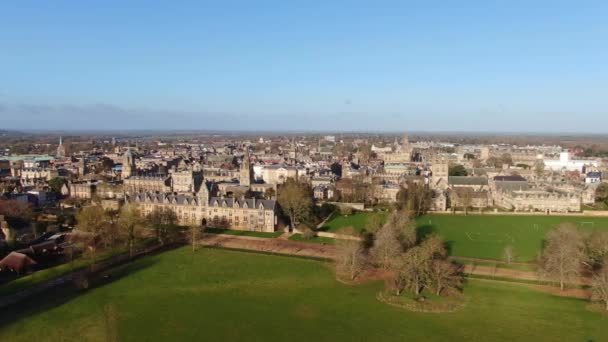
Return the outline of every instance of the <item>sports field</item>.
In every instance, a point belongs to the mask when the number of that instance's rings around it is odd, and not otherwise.
[[[458,312],[441,314],[415,313],[381,303],[375,297],[383,285],[379,282],[348,286],[335,281],[332,272],[326,263],[314,260],[213,249],[203,249],[193,253],[188,247],[140,259],[113,272],[105,284],[81,293],[67,288],[51,292],[0,312],[0,341],[308,341],[604,341],[608,340],[608,316],[587,311],[585,301],[555,296],[518,285],[472,280],[465,286],[467,305]]]
[[[471,215],[467,216],[457,215],[428,215],[417,219],[417,226],[420,234],[437,233],[443,237],[448,245],[451,255],[455,256],[490,259],[501,259],[505,246],[512,245],[517,255],[517,261],[534,261],[541,250],[548,231],[563,222],[572,222],[583,230],[602,229],[608,229],[608,218],[599,218],[555,216],[489,216]]]
[[[376,215],[380,216],[381,222],[385,221],[388,214],[384,212],[380,212],[376,213],[370,212],[360,211],[354,213],[350,215],[343,215],[338,213],[334,213],[321,229],[323,231],[333,232],[334,233],[345,227],[351,227],[359,231],[363,230],[366,227],[367,223],[371,216]]]

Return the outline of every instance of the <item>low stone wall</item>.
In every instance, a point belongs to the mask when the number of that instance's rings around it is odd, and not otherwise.
[[[353,208],[351,209],[362,211],[366,210],[365,207],[364,203],[359,203],[339,202],[326,202],[328,203],[336,206],[340,208],[348,207],[349,208]]]

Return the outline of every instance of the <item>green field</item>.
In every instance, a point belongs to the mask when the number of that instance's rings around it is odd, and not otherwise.
[[[356,212],[350,215],[344,215],[337,213],[332,214],[332,217],[325,224],[320,230],[330,232],[336,233],[341,229],[347,227],[352,227],[356,230],[360,231],[364,229],[371,215],[380,215],[383,222],[386,218],[388,213],[382,212],[375,213],[371,212],[363,212],[359,211],[361,212]]]
[[[335,281],[331,270],[326,263],[319,261],[214,249],[202,249],[195,253],[186,247],[137,260],[113,271],[107,283],[84,292],[77,292],[67,287],[2,310],[0,314],[0,341],[308,341],[581,341],[608,341],[608,316],[587,311],[585,301],[554,296],[531,289],[526,286],[472,280],[465,286],[466,306],[458,312],[441,314],[415,313],[381,303],[375,297],[383,285],[379,282],[349,287]]]
[[[455,256],[490,259],[502,259],[503,250],[508,245],[512,245],[518,256],[517,261],[534,261],[541,250],[548,231],[552,229],[558,224],[564,222],[570,222],[574,223],[583,230],[600,229],[608,229],[608,218],[569,217],[551,216],[491,216],[471,215],[467,216],[457,215],[428,215],[417,219],[417,226],[420,234],[437,233],[445,239],[451,255]]]

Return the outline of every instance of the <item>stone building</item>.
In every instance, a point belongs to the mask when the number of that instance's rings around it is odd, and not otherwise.
[[[534,190],[517,190],[504,193],[501,199],[500,206],[506,208],[513,209],[517,211],[533,211],[533,210],[549,212],[560,212],[581,211],[581,198],[580,194],[567,193],[558,191]]]
[[[239,178],[240,185],[249,187],[251,184],[253,171],[251,166],[250,159],[249,148],[245,146],[245,152],[240,169]]]
[[[123,156],[122,171],[122,179],[124,179],[128,178],[135,173],[137,169],[136,170],[135,160],[133,155],[130,149],[127,149],[124,154]]]
[[[125,193],[149,192],[164,192],[171,191],[171,180],[168,176],[160,175],[139,175],[135,176],[131,176],[123,180],[124,188]]]
[[[138,203],[143,215],[148,215],[158,208],[165,208],[173,211],[177,214],[178,223],[184,225],[205,225],[240,230],[267,232],[274,232],[277,227],[277,206],[274,200],[263,200],[252,198],[240,199],[217,197],[210,197],[206,186],[202,186],[198,193],[189,194],[153,193],[140,192],[127,197],[127,202]]]
[[[56,153],[56,157],[60,159],[65,158],[66,156],[66,152],[65,147],[62,142],[62,137],[60,137],[59,142],[59,144]]]

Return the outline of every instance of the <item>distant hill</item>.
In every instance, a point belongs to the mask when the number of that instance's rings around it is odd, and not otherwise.
[[[12,130],[4,130],[0,129],[0,137],[11,137],[27,135],[24,132]]]

